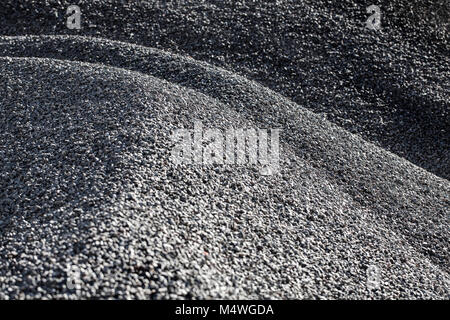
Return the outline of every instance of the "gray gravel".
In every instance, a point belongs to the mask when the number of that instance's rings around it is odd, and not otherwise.
[[[65,11],[61,1],[48,1],[46,6],[36,1],[3,1],[0,10],[0,62],[0,250],[0,298],[139,298],[143,299],[280,298],[419,298],[450,299],[449,253],[448,108],[449,100],[447,38],[433,28],[415,28],[408,16],[386,19],[386,30],[379,34],[363,30],[351,14],[334,19],[351,2],[335,7],[325,1],[280,7],[237,3],[232,11],[218,3],[157,8],[144,1],[129,5],[116,1],[92,1],[85,13],[97,27],[77,32],[64,30],[61,21],[48,19],[53,8]],[[205,127],[225,128],[234,127],[281,128],[281,172],[273,176],[261,176],[258,168],[241,166],[173,166],[170,161],[171,141],[168,136],[178,127],[192,128],[194,119],[200,119]],[[275,49],[277,31],[283,35],[293,32],[297,37],[288,54]],[[380,288],[372,289],[367,286],[367,269],[375,265],[380,271]],[[37,19],[27,24],[21,19],[32,11]],[[365,11],[355,4],[352,10]],[[113,10],[117,20],[109,19]]]

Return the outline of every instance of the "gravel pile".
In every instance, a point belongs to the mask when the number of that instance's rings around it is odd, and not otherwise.
[[[429,25],[415,26],[405,11],[385,19],[382,32],[364,30],[365,5],[346,1],[336,7],[326,1],[269,3],[236,2],[230,7],[218,1],[192,1],[157,7],[153,2],[97,1],[82,3],[84,30],[64,30],[65,1],[3,1],[0,5],[0,141],[0,298],[138,298],[142,299],[281,298],[450,298],[449,252],[449,105],[447,35]],[[210,128],[282,128],[280,173],[263,177],[257,167],[228,165],[173,165],[170,160],[171,134],[177,128],[192,128],[195,120]],[[379,271],[380,287],[368,287],[368,269]],[[406,7],[397,0],[389,8]]]

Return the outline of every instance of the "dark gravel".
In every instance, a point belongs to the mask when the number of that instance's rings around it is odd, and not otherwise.
[[[0,3],[0,118],[0,298],[359,298],[450,298],[449,253],[449,77],[448,35],[444,19],[428,20],[426,13],[435,7],[417,1],[411,16],[407,2],[391,1],[383,7],[382,32],[364,30],[367,3],[326,1],[266,3],[243,1],[227,5],[222,1],[188,1],[162,6],[149,1],[91,1],[82,3],[84,30],[66,30],[64,13],[67,1],[10,1]],[[233,166],[173,166],[169,158],[172,146],[169,136],[178,127],[192,128],[194,119],[201,119],[205,127],[238,127],[281,128],[281,173],[262,177],[257,168]],[[366,270],[371,266],[379,267],[381,283],[378,289],[368,288]],[[75,288],[68,286],[73,268],[81,274]]]

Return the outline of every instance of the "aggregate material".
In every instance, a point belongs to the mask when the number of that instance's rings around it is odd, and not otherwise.
[[[306,299],[450,299],[449,250],[449,102],[448,9],[422,2],[381,1],[383,18],[380,32],[364,29],[366,2],[360,1],[171,1],[76,1],[83,11],[83,30],[68,30],[65,26],[67,1],[3,1],[0,6],[0,299],[76,298],[185,299]],[[228,165],[172,165],[170,134],[177,128],[192,128],[196,119],[209,128],[281,128],[281,172],[263,177],[257,167]],[[367,269],[376,265],[380,274],[380,288],[367,286]],[[438,14],[429,19],[430,10]]]

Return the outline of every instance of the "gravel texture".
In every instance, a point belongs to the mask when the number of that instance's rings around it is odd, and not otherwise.
[[[10,1],[0,3],[0,209],[0,298],[111,298],[168,299],[255,298],[450,299],[449,252],[449,67],[447,26],[440,19],[416,23],[426,18],[427,3],[417,2],[412,17],[405,1],[386,2],[381,32],[364,29],[366,3],[354,1],[275,2],[177,1],[161,6],[149,1],[92,1],[81,3],[84,29],[77,31],[64,29],[66,1]],[[263,177],[255,166],[174,166],[170,161],[171,133],[179,127],[192,128],[196,118],[211,128],[281,128],[281,173]],[[380,288],[367,287],[367,269],[375,265],[380,273]]]

